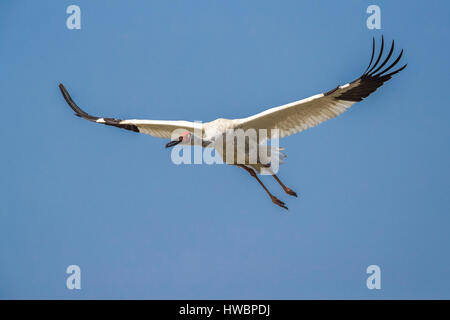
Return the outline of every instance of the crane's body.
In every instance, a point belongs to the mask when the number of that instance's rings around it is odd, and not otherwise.
[[[171,140],[165,147],[170,147],[180,144],[199,145],[206,148],[215,148],[226,164],[239,166],[249,172],[261,185],[274,203],[286,209],[285,203],[273,196],[257,176],[256,172],[260,173],[264,170],[269,171],[287,194],[298,196],[295,192],[283,184],[271,168],[271,163],[274,159],[281,162],[285,155],[280,151],[284,150],[276,146],[267,146],[263,144],[268,140],[285,137],[305,130],[337,116],[344,112],[355,103],[361,101],[390,79],[395,74],[403,70],[407,64],[396,70],[388,73],[399,61],[403,53],[403,49],[394,62],[385,68],[390,59],[394,50],[394,40],[389,52],[380,65],[384,47],[383,37],[379,54],[374,64],[372,65],[375,54],[375,40],[373,40],[372,56],[368,67],[361,77],[351,82],[326,92],[301,100],[269,109],[255,115],[239,119],[227,119],[219,118],[210,122],[202,123],[186,121],[148,120],[131,119],[127,120],[120,120],[112,118],[102,118],[89,115],[77,106],[63,85],[58,85],[66,101],[74,111],[76,115],[90,121]],[[226,147],[229,132],[241,131],[245,133],[254,130],[254,134],[246,138],[242,148],[235,145],[231,148]],[[253,156],[255,152],[258,156],[256,160]]]

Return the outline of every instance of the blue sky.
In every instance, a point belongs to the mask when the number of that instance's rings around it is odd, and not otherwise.
[[[0,103],[2,112],[0,173],[0,298],[119,299],[303,299],[450,298],[450,269],[449,124],[450,110],[446,96],[449,82],[448,1],[418,1],[414,3],[380,1],[382,30],[368,30],[366,9],[373,1],[94,1],[0,1]],[[371,51],[371,37],[383,35],[405,49],[404,60],[409,67],[367,99],[344,114],[317,127],[281,140],[288,156],[278,176],[300,195],[299,199],[286,196],[271,177],[262,177],[274,194],[287,203],[289,212],[273,205],[259,185],[243,170],[223,165],[173,165],[161,139],[91,123],[75,117],[62,98],[57,86],[62,81],[79,105],[92,114],[120,118],[180,119],[209,121],[219,117],[238,118],[334,88],[358,77],[367,65]],[[66,267],[73,264],[81,266],[82,290],[66,289]],[[66,29],[66,8],[73,3],[81,7],[82,30]],[[381,290],[366,289],[366,267],[375,263],[381,267]]]

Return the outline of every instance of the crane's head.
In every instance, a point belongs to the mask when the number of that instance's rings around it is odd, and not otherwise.
[[[184,144],[190,144],[191,142],[192,137],[192,133],[188,131],[187,131],[183,133],[176,139],[171,141],[164,146],[167,148],[172,147],[176,145],[181,143]]]

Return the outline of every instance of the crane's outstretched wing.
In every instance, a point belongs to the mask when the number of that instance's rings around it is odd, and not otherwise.
[[[139,119],[122,120],[111,118],[103,118],[90,115],[85,112],[75,104],[65,87],[59,83],[59,87],[65,100],[74,111],[76,115],[84,119],[94,122],[117,127],[137,132],[148,134],[155,137],[170,139],[173,131],[177,129],[182,129],[194,133],[194,130],[202,130],[202,124],[188,121],[176,121],[154,120],[137,120]]]
[[[333,90],[298,101],[270,109],[250,117],[236,120],[236,127],[246,130],[251,128],[256,129],[268,129],[268,137],[273,137],[276,132],[272,133],[271,129],[279,129],[279,136],[284,137],[297,133],[319,124],[342,113],[353,104],[362,100],[368,96],[390,79],[395,74],[403,70],[407,64],[392,72],[388,73],[399,61],[403,53],[403,49],[393,63],[386,67],[385,66],[389,61],[394,50],[394,40],[389,52],[383,62],[379,64],[383,53],[384,45],[384,39],[382,36],[382,41],[378,57],[372,67],[375,51],[375,39],[373,39],[373,45],[372,56],[368,67],[361,77],[347,84],[337,87]]]

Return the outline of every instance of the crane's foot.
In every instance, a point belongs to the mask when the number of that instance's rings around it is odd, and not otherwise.
[[[271,196],[271,198],[272,202],[281,207],[287,210],[289,209],[284,205],[286,204],[274,196]]]
[[[284,191],[288,194],[292,196],[298,197],[298,196],[295,191],[294,191],[291,189],[287,187],[283,189],[285,190]]]

